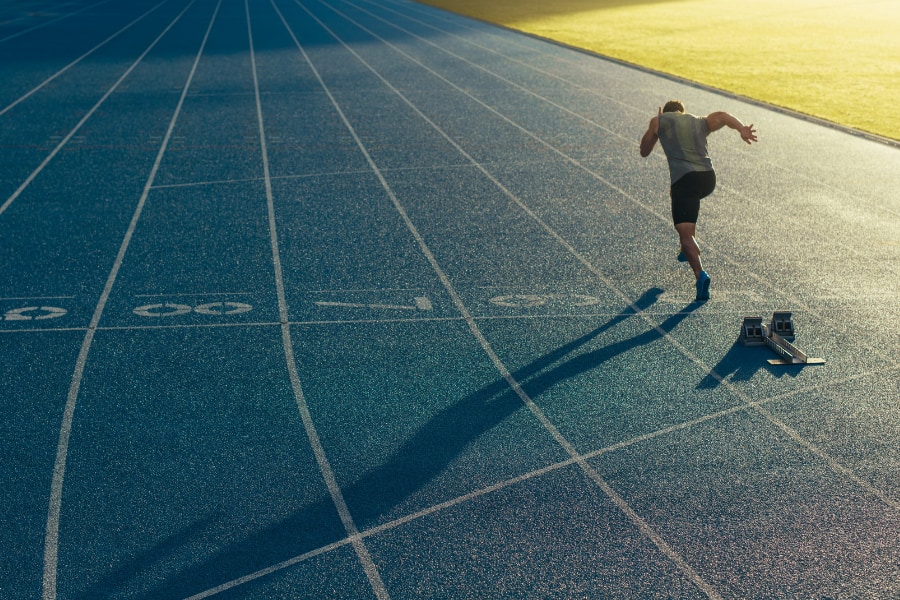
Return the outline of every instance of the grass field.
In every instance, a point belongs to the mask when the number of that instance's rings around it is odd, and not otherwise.
[[[847,1],[825,0],[569,0],[423,0],[426,3],[584,49],[895,140],[900,140],[900,111],[896,107],[900,79],[900,0]]]

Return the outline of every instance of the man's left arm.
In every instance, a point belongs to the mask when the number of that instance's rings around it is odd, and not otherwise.
[[[748,145],[757,141],[756,131],[752,125],[745,125],[738,119],[734,116],[724,111],[720,111],[712,113],[706,117],[707,126],[711,133],[720,129],[726,126],[739,132],[743,141],[745,141]]]

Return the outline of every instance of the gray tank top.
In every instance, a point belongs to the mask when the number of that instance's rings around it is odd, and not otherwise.
[[[668,112],[660,115],[658,134],[660,142],[667,158],[672,184],[690,172],[697,171],[710,171],[714,169],[708,153],[707,138],[709,131],[706,118],[689,114]]]

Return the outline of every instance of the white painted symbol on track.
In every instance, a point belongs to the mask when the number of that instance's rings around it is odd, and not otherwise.
[[[544,305],[550,303],[555,303],[573,307],[580,307],[593,306],[600,303],[600,299],[592,296],[581,294],[547,294],[543,295],[529,294],[516,294],[514,295],[506,295],[496,296],[489,299],[490,302],[498,306],[513,308],[532,308]]]
[[[8,321],[18,321],[41,320],[57,318],[64,316],[67,312],[66,310],[58,307],[43,306],[39,307],[31,306],[8,310],[4,315],[4,319]]]
[[[414,298],[414,305],[408,305],[377,304],[363,303],[350,303],[342,302],[320,301],[315,302],[316,306],[325,307],[360,308],[396,310],[414,310],[429,311],[433,310],[433,305],[428,297],[423,296]]]
[[[138,307],[133,310],[134,314],[144,317],[155,318],[181,316],[192,312],[203,315],[226,316],[247,313],[254,308],[248,304],[228,301],[207,303],[194,307],[185,304],[169,303],[163,303],[151,304]]]
[[[490,302],[498,306],[518,308],[529,308],[544,305],[547,301],[547,297],[536,295],[506,295],[504,296],[497,296],[490,299]]]
[[[252,306],[247,304],[235,302],[214,302],[195,307],[193,312],[206,315],[232,315],[245,313],[252,310]]]
[[[190,306],[181,304],[166,303],[164,304],[152,304],[139,307],[134,309],[134,313],[140,316],[147,317],[168,317],[177,316],[189,313],[193,310]]]

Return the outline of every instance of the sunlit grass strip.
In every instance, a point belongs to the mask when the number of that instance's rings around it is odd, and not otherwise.
[[[895,140],[900,140],[900,110],[895,109],[900,83],[900,2],[888,0],[873,1],[797,0],[742,0],[553,0],[421,0],[429,4],[584,49]]]

